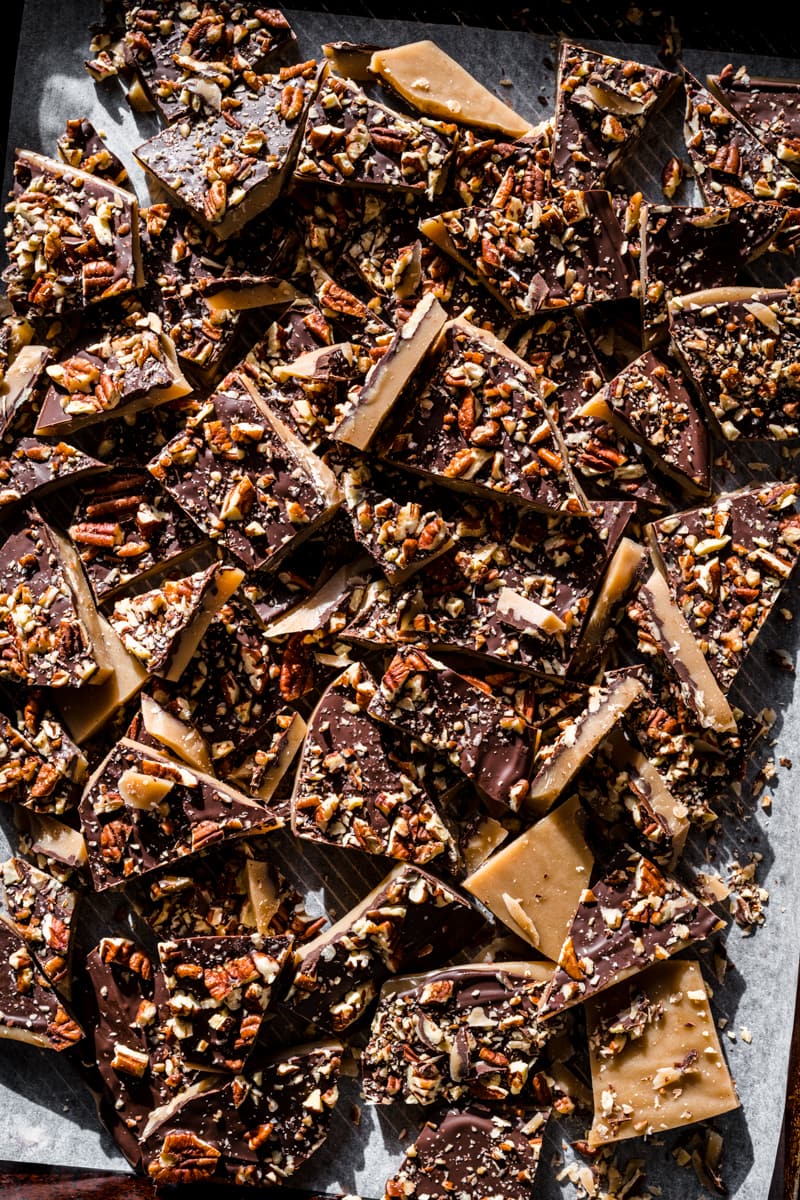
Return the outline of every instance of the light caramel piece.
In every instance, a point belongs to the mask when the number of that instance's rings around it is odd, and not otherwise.
[[[625,600],[638,571],[646,556],[645,548],[628,537],[623,537],[616,548],[598,591],[577,652],[576,663],[583,661],[589,652],[600,642],[614,612]]]
[[[148,734],[168,750],[188,764],[210,775],[215,774],[207,744],[198,731],[163,708],[151,696],[143,695],[141,699],[141,715],[144,728]]]
[[[609,990],[586,1004],[595,1113],[589,1137],[589,1146],[665,1131],[709,1119],[738,1107],[739,1101],[721,1050],[701,971],[696,961],[658,962],[634,980]],[[646,995],[651,1014],[637,1038],[632,1031],[614,1032],[615,1015],[626,1016],[630,1010],[630,992]],[[661,1006],[661,1015],[653,1015],[652,1006]],[[618,1041],[623,1043],[615,1054]]]
[[[230,780],[243,791],[265,804],[272,798],[279,784],[291,766],[303,743],[307,732],[307,724],[298,712],[293,712],[287,727],[281,730],[277,745],[265,769],[259,771],[259,780],[257,784],[253,783],[254,766],[253,757],[248,755],[241,766],[230,773]]]
[[[245,867],[245,875],[249,904],[252,911],[252,919],[258,933],[267,936],[272,934],[272,922],[281,905],[281,898],[276,881],[266,862],[248,858]]]
[[[683,851],[690,826],[687,807],[673,796],[657,769],[639,749],[630,743],[621,730],[612,730],[606,743],[609,759],[618,770],[627,772],[636,788],[645,796],[650,809],[665,822],[672,842],[672,855],[666,865],[672,870]]]
[[[46,346],[27,344],[22,347],[7,370],[3,379],[0,383],[0,433],[5,432],[13,420],[17,412],[27,401],[26,394],[43,371],[50,358],[50,349]]]
[[[224,276],[218,282],[218,286],[203,288],[203,297],[212,309],[236,311],[287,304],[291,304],[298,296],[296,289],[287,281],[276,278],[255,279],[251,281],[238,281],[234,284],[226,285]]]
[[[668,583],[660,570],[656,567],[639,589],[638,596],[649,617],[648,628],[678,679],[686,702],[691,706],[703,726],[721,732],[735,732],[737,727],[730,705],[721,690],[687,622],[671,597]]]
[[[24,821],[31,843],[31,853],[42,855],[68,867],[79,868],[88,862],[87,846],[81,832],[50,816],[25,810]]]
[[[442,330],[447,320],[447,315],[432,293],[427,293],[419,302],[408,319],[393,337],[381,359],[370,369],[360,390],[356,395],[351,408],[339,422],[333,432],[335,438],[363,451],[368,448],[379,428],[392,409],[409,380]]]
[[[95,735],[118,710],[141,691],[148,677],[140,663],[126,651],[120,639],[104,616],[98,612],[97,617],[104,641],[106,651],[113,666],[112,672],[102,685],[85,688],[66,687],[58,690],[54,698],[73,740],[80,745]]]
[[[496,819],[487,816],[483,818],[480,824],[461,845],[465,868],[468,873],[475,873],[493,853],[508,837],[508,832]]]
[[[496,607],[497,613],[516,628],[523,630],[533,628],[539,632],[552,636],[565,632],[568,626],[556,613],[508,587],[503,587],[498,590]]]
[[[527,808],[537,815],[545,812],[571,781],[586,760],[613,729],[622,715],[645,692],[642,680],[633,674],[620,674],[602,686],[592,690],[587,708],[577,719],[562,732],[550,750],[547,760],[533,780],[525,802]]]
[[[426,115],[500,132],[513,139],[521,138],[532,130],[531,124],[499,99],[432,41],[426,40],[375,52],[368,68],[412,106]]]
[[[108,643],[106,637],[105,623],[98,610],[76,549],[71,541],[51,526],[50,533],[59,553],[61,565],[70,588],[75,598],[76,605],[90,641],[92,655],[97,664],[97,670],[88,681],[91,686],[101,686],[110,679],[115,669],[113,649]]]
[[[464,887],[485,904],[496,917],[552,961],[556,962],[576,911],[581,893],[588,887],[594,857],[584,837],[584,825],[579,797],[573,796],[560,807],[492,856],[488,861],[465,880]]]
[[[339,76],[351,79],[357,82],[369,82],[374,81],[374,75],[370,70],[370,62],[373,55],[382,48],[376,44],[358,43],[347,41],[323,43],[322,48],[325,57],[331,61],[334,72]]]

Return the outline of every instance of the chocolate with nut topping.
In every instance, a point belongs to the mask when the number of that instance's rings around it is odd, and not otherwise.
[[[115,596],[119,591],[195,551],[203,539],[195,525],[158,485],[148,472],[121,468],[89,484],[84,483],[70,513],[69,536],[77,547],[87,576],[98,603]]]
[[[552,127],[548,120],[514,142],[503,140],[500,135],[482,134],[471,129],[463,131],[454,159],[452,185],[465,206],[493,207],[497,193],[506,194],[509,190],[525,204],[544,201],[550,190],[550,154],[552,139]]]
[[[535,1064],[553,1031],[538,1020],[539,1003],[552,970],[550,964],[508,962],[500,964],[472,964],[438,971],[425,976],[398,978],[385,986],[373,1023],[369,1042],[362,1055],[362,1087],[366,1098],[383,1105],[399,1099],[425,1106],[439,1102],[520,1100],[531,1095]]]
[[[70,995],[70,964],[74,931],[73,920],[77,896],[74,891],[21,858],[12,857],[0,866],[6,908],[15,926],[33,952],[40,967],[51,983],[66,995]]]
[[[2,764],[0,768],[0,801],[19,803],[36,812],[54,813],[59,815],[76,804],[78,796],[74,782],[64,777],[53,762],[49,762],[43,753],[39,752],[26,734],[17,729],[4,714],[0,714],[0,753]]]
[[[326,1138],[338,1094],[337,1082],[343,1049],[339,1043],[326,1042],[253,1057],[245,1072],[232,1078],[208,1079],[205,1087],[187,1091],[176,1104],[153,1111],[141,1145],[148,1175],[156,1185],[201,1183],[209,1180],[254,1186],[276,1185],[297,1171]]]
[[[634,509],[624,501],[596,505],[599,512],[590,518],[519,513],[501,506],[465,506],[453,519],[457,545],[430,564],[426,570],[393,592],[383,583],[369,585],[355,619],[342,638],[368,646],[421,645],[430,650],[464,650],[506,664],[563,676],[585,633],[594,594]]]
[[[369,706],[369,712],[417,738],[429,749],[444,756],[478,786],[494,816],[509,810],[517,811],[524,805],[534,764],[534,746],[530,731],[521,716],[478,680],[464,677],[418,649],[405,649],[392,659]]]
[[[177,862],[187,855],[204,851],[221,842],[253,832],[267,832],[283,824],[272,811],[215,779],[168,759],[158,752],[125,739],[118,743],[89,780],[79,808],[95,888],[99,891]]]
[[[761,290],[750,287],[713,289],[674,297],[670,302],[670,333],[678,356],[716,419],[723,435],[729,439],[785,439],[800,436],[800,306],[794,285],[787,290]]]
[[[22,149],[15,158],[13,198],[5,210],[11,215],[6,230],[6,246],[10,264],[3,273],[12,306],[22,314],[45,317],[82,311],[100,302],[125,295],[143,284],[138,237],[138,207],[133,195],[84,172]]]
[[[689,492],[710,492],[711,470],[709,439],[706,427],[685,384],[679,375],[648,350],[619,373],[580,412],[617,424],[626,435],[643,447],[664,471]]]
[[[149,674],[159,675],[169,680],[177,680],[189,662],[213,617],[243,580],[243,571],[224,567],[219,562],[183,578],[165,580],[161,586],[152,590],[116,600],[109,621],[128,652],[141,662]]]
[[[315,1026],[340,1033],[362,1018],[386,978],[400,971],[420,969],[437,958],[454,956],[486,926],[479,911],[445,883],[417,867],[398,864],[371,893],[331,928],[325,930],[297,956],[296,968],[286,1002],[300,1017]]]
[[[333,515],[340,499],[331,473],[293,437],[260,400],[254,388],[242,374],[232,373],[188,421],[184,432],[176,436],[148,466],[154,476],[209,537],[220,541],[251,569],[275,564],[279,558]]]
[[[344,467],[339,478],[346,509],[352,523],[353,536],[377,562],[388,579],[398,585],[452,547],[452,526],[435,507],[436,500],[420,482],[389,472],[377,474],[365,457],[354,456]]]
[[[58,150],[63,161],[72,167],[77,168],[117,186],[124,186],[129,182],[127,170],[122,162],[106,145],[104,139],[86,117],[67,120],[66,130],[58,142]]]
[[[473,271],[496,296],[518,317],[531,316],[539,311],[621,299],[631,294],[632,278],[620,226],[613,210],[608,193],[600,190],[570,191],[557,198],[525,205],[515,196],[496,195],[492,206],[463,208],[421,221],[420,230],[469,271]]]
[[[708,84],[750,129],[772,154],[789,169],[797,173],[800,166],[800,85],[792,79],[775,79],[752,76],[744,65],[736,69],[730,64],[717,75],[712,74],[707,77]]]
[[[3,590],[0,600],[0,676],[15,682],[36,686],[62,687],[66,685],[81,686],[90,682],[101,683],[110,671],[103,648],[96,644],[81,614],[80,605],[62,561],[61,553],[52,531],[33,509],[25,518],[19,518],[0,548],[0,574]]]
[[[167,1006],[171,1015],[167,1020],[167,1027],[178,1040],[184,1059],[194,1066],[240,1072],[253,1051],[266,1013],[273,1002],[280,978],[290,954],[291,937],[268,937],[255,933],[248,936],[192,937],[160,942],[158,949],[167,995]]]
[[[295,168],[295,179],[299,182],[420,192],[432,199],[443,189],[458,136],[456,125],[428,119],[418,120],[401,114],[372,99],[354,83],[328,72],[309,110],[303,139]]]
[[[779,232],[786,219],[785,209],[771,201],[752,201],[729,207],[689,207],[674,205],[642,204],[640,220],[641,249],[640,254],[641,294],[645,345],[650,346],[668,336],[668,301],[674,296],[734,284],[741,268],[767,248]]]
[[[711,205],[735,205],[749,199],[781,201],[789,205],[795,205],[800,195],[800,181],[753,134],[743,121],[695,80],[684,68],[686,103],[684,136],[687,148],[706,202]]]
[[[662,69],[598,53],[567,41],[562,45],[558,69],[558,80],[552,155],[552,173],[555,184],[561,189],[603,187],[610,169],[637,141],[649,118],[668,99],[679,83],[679,77]]]
[[[47,977],[42,973],[22,935],[4,915],[0,914],[0,1036],[61,1052],[75,1046],[84,1036],[80,1027],[65,1009]]]
[[[410,741],[369,714],[368,707],[378,687],[364,666],[356,662],[328,687],[310,720],[292,802],[292,828],[298,837],[424,864],[441,854],[451,857],[453,848],[452,836],[429,793],[417,765]]]
[[[488,1108],[472,1105],[465,1111],[451,1109],[435,1122],[428,1121],[396,1173],[385,1185],[385,1200],[412,1200],[417,1197],[427,1200],[447,1200],[456,1194],[460,1200],[481,1200],[488,1196],[502,1196],[504,1200],[529,1200],[535,1179],[542,1146],[542,1136],[548,1117],[547,1110],[523,1109],[516,1108],[493,1112]]]
[[[287,182],[301,139],[305,114],[317,87],[320,70],[313,60],[295,67],[282,68],[279,75],[254,75],[249,84],[240,84],[224,99],[222,112],[196,113],[169,126],[136,149],[136,158],[179,206],[188,209],[193,218],[223,242],[274,203]]]
[[[87,424],[110,417],[117,418],[185,396],[192,390],[180,372],[171,340],[163,333],[160,319],[154,314],[135,310],[110,328],[95,329],[84,335],[69,350],[68,355],[45,367],[51,382],[44,396],[35,429],[35,433],[64,436]]]
[[[643,970],[653,962],[672,955],[722,928],[725,923],[674,878],[664,874],[649,860],[634,852],[623,852],[611,865],[607,873],[583,893],[559,958],[559,965],[543,996],[540,1011],[541,1018],[548,1018]]]
[[[234,87],[243,80],[249,83],[266,59],[280,50],[295,46],[295,34],[281,10],[263,7],[258,0],[203,0],[202,4],[182,3],[177,0],[122,0],[118,17],[122,26],[124,59],[135,71],[148,98],[167,122],[174,122],[196,112],[219,108]]]
[[[602,386],[601,368],[591,341],[573,311],[539,318],[524,331],[514,346],[515,351],[535,372],[540,394],[563,438],[570,464],[588,495],[602,497],[619,496],[659,508],[668,506],[660,486],[648,472],[640,450],[607,422],[582,414],[582,407]]]
[[[61,486],[80,482],[84,487],[89,476],[106,470],[105,464],[63,441],[54,444],[34,438],[21,438],[6,456],[0,457],[0,513],[4,513],[18,503],[37,499]]]
[[[239,841],[234,846],[183,862],[174,870],[150,877],[146,899],[136,900],[136,908],[159,938],[229,937],[257,932],[265,936],[288,934],[298,944],[310,941],[325,922],[325,917],[311,917],[305,909],[302,897],[270,860],[272,851],[268,840]]]
[[[725,495],[709,505],[667,517],[649,526],[650,537],[664,567],[671,594],[698,642],[720,687],[729,689],[796,564],[800,547],[800,520],[796,508],[798,484],[774,482],[755,485]]]
[[[538,395],[534,372],[502,342],[459,317],[445,325],[436,350],[432,372],[386,456],[389,460],[429,476],[446,485],[479,492],[501,492],[542,510],[584,511],[587,504],[569,468],[565,447]]]

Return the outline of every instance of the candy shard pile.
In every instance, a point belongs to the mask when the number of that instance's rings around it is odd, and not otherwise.
[[[336,1130],[339,1073],[358,1058],[363,1097],[422,1127],[385,1186],[385,1199],[533,1197],[547,1122],[571,1117],[593,1191],[605,1146],[719,1117],[740,1104],[722,1052],[699,960],[725,925],[707,874],[694,885],[681,857],[688,838],[703,847],[745,771],[762,726],[734,689],[760,630],[790,588],[800,548],[800,517],[787,442],[800,436],[799,281],[767,289],[743,284],[740,272],[756,255],[788,253],[797,239],[800,115],[797,87],[728,68],[708,81],[561,43],[554,115],[534,127],[429,40],[392,48],[333,42],[304,62],[287,18],[250,0],[107,0],[85,67],[96,82],[121,81],[136,111],[154,110],[163,127],[134,151],[155,193],[140,205],[123,162],[84,115],[75,112],[57,146],[17,150],[5,231],[7,260],[0,354],[0,798],[14,808],[20,847],[2,866],[5,912],[0,914],[0,1034],[72,1056],[97,1096],[100,1115],[127,1160],[156,1184],[280,1185]],[[656,113],[685,94],[685,141],[704,205],[651,202],[621,191],[619,172]],[[348,912],[320,912],[303,867],[322,858],[362,897]],[[738,442],[784,467],[722,482]],[[97,946],[87,945],[80,901],[89,894],[109,923]],[[683,173],[673,162],[663,188],[671,202]]]

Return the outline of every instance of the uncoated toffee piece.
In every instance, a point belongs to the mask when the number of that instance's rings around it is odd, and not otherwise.
[[[551,973],[551,964],[506,962],[459,966],[416,977],[399,978],[385,985],[373,1023],[369,1042],[362,1055],[362,1088],[368,1100],[383,1105],[399,1100],[422,1105],[465,1101],[520,1102],[531,1096],[537,1060],[553,1030],[538,1020],[539,1001]],[[513,1029],[513,1047],[508,1035]]]
[[[480,1200],[488,1196],[501,1196],[506,1200],[529,1200],[535,1179],[542,1147],[542,1136],[549,1115],[547,1110],[513,1108],[494,1112],[488,1108],[472,1105],[465,1111],[450,1109],[437,1121],[428,1121],[396,1173],[385,1185],[385,1200],[406,1200],[417,1196],[440,1200],[456,1195],[462,1200]]]
[[[677,960],[655,964],[644,973],[611,989],[586,1005],[595,1113],[588,1141],[591,1147],[642,1135],[656,1135],[693,1122],[709,1120],[740,1105],[723,1056],[703,977],[697,962]]]

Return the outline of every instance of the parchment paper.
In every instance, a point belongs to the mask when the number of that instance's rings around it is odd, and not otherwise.
[[[724,835],[711,849],[721,870],[733,856],[744,862],[755,852],[763,855],[757,877],[771,891],[766,925],[748,939],[733,925],[725,939],[732,966],[722,986],[707,969],[716,1016],[726,1023],[722,1037],[743,1107],[716,1122],[725,1140],[724,1176],[735,1200],[766,1200],[781,1127],[800,943],[797,897],[800,880],[792,775],[782,769],[768,789],[774,798],[770,816],[752,799],[746,783],[741,797],[721,797],[718,808],[727,810]],[[87,27],[97,14],[92,0],[26,0],[9,143],[52,154],[67,118],[88,115],[127,164],[141,197],[147,193],[130,151],[157,128],[154,117],[132,114],[117,83],[96,87],[82,69],[88,43]],[[13,1160],[125,1170],[125,1162],[97,1121],[91,1096],[70,1064],[52,1053],[4,1041],[0,1053],[0,1157]],[[554,49],[547,39],[528,34],[287,11],[299,35],[304,56],[318,55],[320,42],[342,38],[388,44],[431,37],[521,113],[538,120],[552,109]],[[352,1116],[358,1097],[357,1080],[345,1078],[330,1140],[293,1183],[318,1190],[382,1197],[384,1181],[399,1162],[417,1123],[415,1110],[401,1105],[387,1110],[363,1106],[358,1126]],[[355,854],[326,852],[302,843],[302,857],[286,835],[276,836],[276,855],[286,873],[309,889],[311,911],[324,909],[335,919],[370,889],[386,868]],[[777,671],[767,656],[770,645],[786,648],[795,661],[800,605],[795,623],[775,615],[752,658],[741,691],[752,711],[767,705],[777,710],[776,744],[760,753],[791,758],[800,744],[800,711],[792,676]],[[648,1184],[661,1185],[664,1200],[693,1199],[704,1195],[692,1172],[677,1168],[671,1152],[691,1139],[693,1126],[666,1138],[623,1143],[623,1155],[646,1159]],[[681,156],[680,105],[657,119],[625,181],[660,200],[660,170],[673,146]],[[562,1122],[550,1129],[537,1194],[548,1198],[576,1194],[570,1183],[558,1184],[555,1177],[572,1156],[565,1142],[583,1135],[582,1126]],[[797,76],[800,62],[764,59],[747,62],[754,74]],[[701,50],[684,53],[686,65],[697,74],[724,66],[725,57]],[[765,283],[792,276],[784,260],[768,255],[753,278]],[[693,866],[702,862],[703,845],[690,847],[683,874],[690,883]],[[0,814],[0,854],[14,845],[5,816]],[[630,46],[627,53],[655,63],[655,50]],[[112,918],[107,907],[96,915],[101,927]],[[616,43],[597,47],[618,54],[627,52]],[[742,1027],[752,1033],[752,1045],[741,1039]],[[675,199],[692,202],[691,187]],[[791,610],[797,582],[785,602]],[[709,952],[700,958],[710,968]]]

